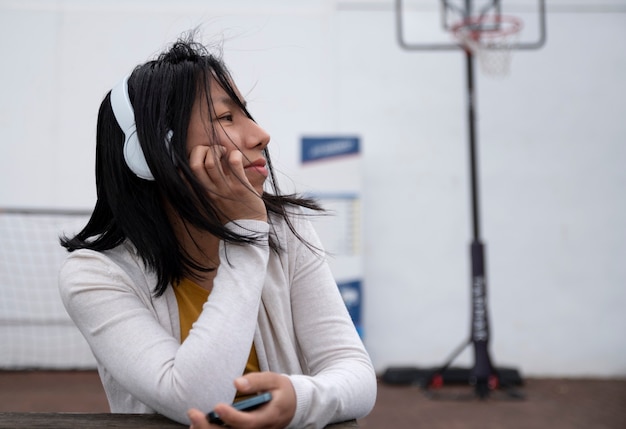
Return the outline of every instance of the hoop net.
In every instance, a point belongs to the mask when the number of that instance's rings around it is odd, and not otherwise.
[[[522,26],[522,21],[516,17],[500,15],[491,15],[480,17],[472,17],[465,19],[452,27],[452,34],[459,43],[477,57],[481,66],[481,70],[486,74],[494,76],[504,76],[509,73],[512,48],[517,42]]]

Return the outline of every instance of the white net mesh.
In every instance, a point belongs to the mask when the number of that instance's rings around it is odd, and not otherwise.
[[[512,54],[512,47],[517,43],[522,26],[522,21],[514,17],[504,16],[487,16],[466,19],[453,27],[452,32],[457,41],[477,57],[483,73],[492,76],[505,76],[509,73]]]
[[[95,360],[86,342],[67,314],[59,297],[57,281],[60,266],[67,253],[59,244],[59,236],[63,233],[70,235],[81,229],[89,218],[87,213],[6,212],[0,209],[0,329],[0,369],[83,369],[95,367]]]

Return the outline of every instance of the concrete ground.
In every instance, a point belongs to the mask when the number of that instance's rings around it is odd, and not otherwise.
[[[377,403],[372,413],[358,422],[360,427],[370,429],[414,429],[419,428],[440,429],[535,429],[626,429],[626,379],[539,379],[529,378],[517,389],[515,398],[504,391],[495,391],[486,399],[477,399],[471,388],[463,386],[450,386],[435,390],[425,391],[416,386],[406,385],[391,385],[380,382]],[[108,405],[96,371],[0,371],[0,411],[33,412],[108,412]]]

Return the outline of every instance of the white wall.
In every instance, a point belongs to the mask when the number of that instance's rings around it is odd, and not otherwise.
[[[469,287],[468,244],[471,239],[463,58],[461,52],[419,53],[400,50],[396,42],[391,1],[310,0],[306,1],[88,1],[0,0],[0,50],[3,60],[0,70],[0,150],[0,206],[90,208],[95,200],[93,169],[95,123],[98,106],[106,91],[137,63],[147,60],[180,33],[201,23],[207,40],[224,38],[225,57],[257,120],[272,134],[273,159],[296,186],[307,187],[298,174],[298,141],[303,134],[357,134],[362,137],[365,263],[365,341],[379,372],[392,365],[437,365],[469,335]],[[626,145],[626,1],[552,1],[549,8],[547,45],[541,50],[515,53],[511,75],[498,81],[477,76],[479,156],[483,239],[486,243],[493,358],[498,365],[518,367],[524,375],[571,376],[626,376],[626,340],[622,332],[626,325],[626,224]],[[468,353],[459,362],[470,362]]]

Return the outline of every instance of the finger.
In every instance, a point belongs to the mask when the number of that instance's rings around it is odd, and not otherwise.
[[[254,418],[249,412],[238,411],[230,405],[220,403],[215,406],[214,411],[219,417],[227,426],[238,427],[243,427],[246,425],[250,425]]]
[[[237,150],[232,150],[228,155],[226,161],[228,165],[228,172],[233,174],[239,182],[243,183],[248,188],[252,188],[245,174],[244,165],[244,157],[242,153]]]
[[[205,169],[209,172],[213,171],[217,171],[221,172],[223,169],[224,171],[222,161],[227,151],[225,147],[221,145],[211,145],[205,155],[204,164]]]
[[[194,172],[200,172],[204,170],[214,169],[221,166],[221,159],[225,153],[226,149],[220,145],[200,145],[193,147],[189,154],[189,162],[190,166]]]
[[[243,174],[243,154],[238,150],[234,150],[232,151],[231,151],[228,157],[228,163],[232,171],[237,171],[237,172],[241,171]]]
[[[253,372],[237,378],[234,383],[238,391],[244,394],[253,393],[275,389],[279,387],[278,381],[275,376],[278,375],[267,372]]]
[[[194,173],[199,179],[207,175],[205,166],[207,155],[212,150],[207,146],[200,145],[193,148],[192,149],[189,154],[189,165]]]
[[[244,185],[247,190],[252,191],[255,195],[260,196],[260,194],[255,190],[250,181],[246,173],[245,165],[249,160],[240,150],[229,152],[228,159],[228,165],[232,174],[236,177],[238,181]]]
[[[205,414],[199,410],[195,409],[190,409],[187,414],[191,422],[190,429],[209,429],[214,426],[210,424],[206,418]]]

